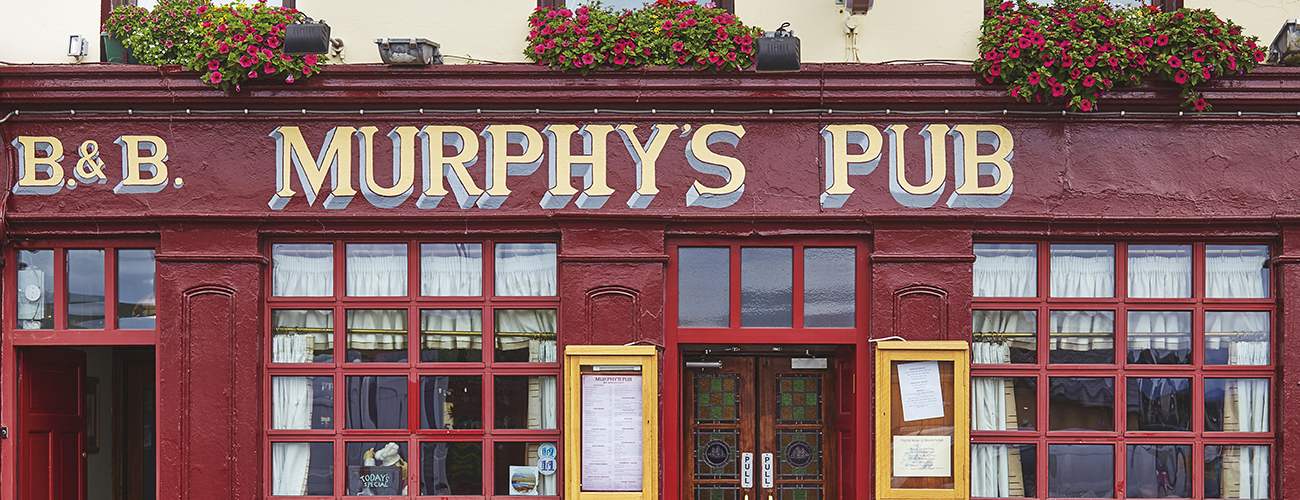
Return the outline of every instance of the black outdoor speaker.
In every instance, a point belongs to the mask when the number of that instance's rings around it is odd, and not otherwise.
[[[295,24],[286,25],[285,39],[283,53],[290,55],[325,54],[329,49],[330,27],[322,21],[317,23]]]
[[[787,23],[775,32],[770,32],[765,36],[757,40],[757,48],[755,68],[756,72],[796,72],[800,70],[800,43],[798,38],[790,31],[785,30]]]

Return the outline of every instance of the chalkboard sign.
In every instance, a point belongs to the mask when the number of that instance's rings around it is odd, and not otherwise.
[[[393,466],[348,466],[348,491],[356,495],[402,495],[401,467]]]

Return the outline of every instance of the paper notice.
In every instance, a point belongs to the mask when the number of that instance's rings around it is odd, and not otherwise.
[[[952,473],[951,447],[951,436],[893,436],[893,477],[951,477]]]
[[[642,409],[642,381],[640,375],[615,375],[583,374],[582,379],[581,487],[583,491],[641,491],[643,474],[642,463],[642,438],[643,432]]]
[[[903,421],[912,421],[944,417],[942,392],[937,361],[923,361],[918,362],[898,364],[897,367],[903,417]]]

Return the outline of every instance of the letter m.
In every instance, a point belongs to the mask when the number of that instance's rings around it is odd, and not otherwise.
[[[268,135],[276,140],[276,191],[268,204],[272,210],[281,210],[296,193],[292,190],[290,163],[297,172],[301,186],[304,190],[309,206],[313,205],[320,193],[327,175],[331,177],[331,192],[322,203],[325,209],[344,209],[356,194],[351,182],[352,158],[350,138],[357,130],[352,127],[334,127],[326,134],[319,159],[313,156],[298,126],[285,126],[277,128]]]

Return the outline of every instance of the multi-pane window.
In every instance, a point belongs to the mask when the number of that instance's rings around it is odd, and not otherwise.
[[[558,444],[557,256],[554,242],[485,241],[447,242],[413,241],[284,242],[271,244],[269,380],[271,399],[268,427],[271,456],[271,495],[351,496],[364,495],[510,495],[512,475],[537,464],[538,456]],[[557,475],[524,474],[541,478],[534,490],[541,495],[558,495]]]
[[[984,243],[975,245],[972,364],[972,497],[1103,498],[1268,498],[1275,434],[1270,412],[1275,376],[1269,246],[1256,244],[1086,242],[1082,243]]]
[[[153,249],[102,247],[88,248],[24,248],[16,251],[16,329],[23,330],[155,330],[155,266]]]
[[[727,247],[680,246],[677,250],[678,328],[854,328],[856,320],[855,298],[858,248],[854,246],[753,246],[738,245]]]

